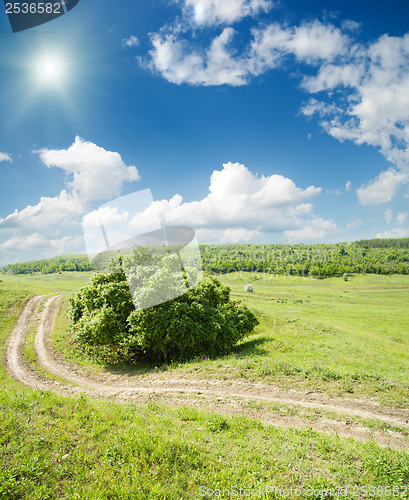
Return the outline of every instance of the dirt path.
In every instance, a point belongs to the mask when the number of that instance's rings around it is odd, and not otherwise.
[[[29,387],[57,392],[66,395],[84,393],[92,397],[114,398],[123,401],[145,401],[152,398],[160,398],[172,404],[194,405],[225,413],[243,413],[269,423],[281,426],[303,427],[307,426],[323,432],[336,432],[340,435],[360,439],[371,439],[379,444],[409,451],[409,440],[403,433],[393,430],[379,431],[351,422],[351,417],[360,417],[366,419],[372,419],[403,428],[409,432],[409,411],[385,407],[371,401],[334,398],[326,398],[319,394],[305,394],[294,391],[285,391],[260,382],[254,383],[238,380],[225,381],[215,380],[197,380],[178,378],[158,378],[154,373],[148,376],[107,374],[97,375],[87,373],[78,366],[67,362],[51,350],[50,337],[61,296],[48,297],[38,296],[28,300],[10,337],[6,353],[6,369],[17,381]],[[34,326],[38,329],[34,343],[38,364],[49,373],[59,379],[41,377],[25,360],[22,352],[27,334]],[[287,415],[264,408],[262,403],[279,403],[294,406],[302,411],[295,415]],[[339,415],[338,419],[330,418],[316,410],[323,410],[333,412]],[[261,403],[257,410],[250,409],[249,402]],[[315,411],[314,417],[304,417],[309,411]]]

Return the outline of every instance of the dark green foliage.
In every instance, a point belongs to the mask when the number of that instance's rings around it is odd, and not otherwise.
[[[396,238],[390,239],[374,238],[376,239],[364,240],[360,240],[356,242],[356,244],[363,247],[372,248],[404,248],[409,249],[409,238]]]
[[[120,270],[121,262],[116,273],[96,273],[89,284],[70,299],[70,316],[72,327],[79,342],[89,346],[107,346],[118,351],[119,355],[131,359],[143,359],[151,361],[176,360],[187,359],[202,355],[215,356],[229,352],[238,341],[249,335],[258,322],[257,318],[245,305],[230,298],[230,289],[212,276],[205,279],[195,287],[175,299],[150,308],[135,310],[125,274]],[[161,278],[165,272],[163,267],[148,267],[138,274],[138,267],[131,279],[137,276],[141,281],[140,285],[142,294],[154,293],[158,282],[157,277]],[[144,263],[150,264],[149,257],[144,249],[139,249],[129,258],[135,262],[143,258]],[[124,258],[124,267],[129,266],[129,259]],[[167,256],[167,261],[171,260],[175,256]],[[145,270],[152,269],[151,275]]]
[[[311,276],[319,278],[334,277],[341,277],[345,274],[409,274],[409,239],[402,239],[382,240],[384,239],[364,240],[353,243],[321,244],[302,245],[278,244],[263,245],[259,244],[205,245],[200,246],[204,270],[210,273],[229,273],[237,271],[263,272],[276,275],[304,276]]]
[[[130,291],[124,273],[98,273],[93,276],[90,283],[81,289],[75,296],[70,298],[70,318],[75,332],[79,341],[88,345],[116,345],[128,333],[127,318],[134,308]]]
[[[202,283],[176,299],[148,309],[132,312],[129,317],[130,333],[125,342],[126,346],[152,359],[188,359],[196,356],[205,355],[213,356],[228,353],[237,342],[249,334],[258,323],[256,317],[245,305],[230,299],[230,289],[214,278],[206,278]]]

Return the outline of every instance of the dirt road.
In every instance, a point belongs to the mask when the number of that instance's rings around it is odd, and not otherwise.
[[[77,395],[81,393],[98,398],[114,398],[121,401],[142,402],[152,398],[161,399],[167,403],[179,405],[193,405],[224,413],[242,413],[275,425],[297,427],[311,427],[322,432],[335,432],[339,435],[363,440],[370,439],[381,445],[390,446],[397,449],[409,450],[409,440],[405,434],[409,434],[409,410],[404,410],[385,407],[373,401],[335,398],[327,398],[319,394],[307,394],[294,391],[285,391],[260,382],[255,383],[239,380],[222,381],[218,380],[197,380],[167,377],[159,378],[153,373],[147,376],[105,373],[99,374],[90,374],[80,367],[67,362],[51,349],[50,337],[61,296],[37,296],[28,300],[9,339],[5,361],[6,368],[9,374],[22,384],[36,389],[53,391],[65,395]],[[23,355],[23,350],[28,333],[33,328],[37,329],[34,344],[39,366],[54,377],[44,376],[37,370],[28,364]],[[399,426],[403,431],[393,429],[377,430],[350,420],[352,416],[375,420],[394,426]],[[278,410],[272,411],[264,403],[277,403],[294,406],[298,411],[289,415]],[[255,410],[250,408],[249,402],[262,404]],[[336,418],[330,418],[326,412],[338,414]]]

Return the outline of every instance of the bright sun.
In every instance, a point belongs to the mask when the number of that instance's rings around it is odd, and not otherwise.
[[[37,63],[36,71],[36,75],[39,82],[46,85],[53,85],[60,84],[64,78],[64,70],[63,65],[59,59],[44,58]]]
[[[43,68],[43,72],[46,77],[48,77],[52,78],[56,76],[58,72],[58,68],[55,63],[51,63],[46,63]]]

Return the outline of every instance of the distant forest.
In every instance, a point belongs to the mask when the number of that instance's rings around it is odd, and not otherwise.
[[[215,274],[242,271],[264,272],[272,274],[302,276],[328,277],[341,276],[346,273],[409,274],[409,237],[400,239],[380,239],[360,240],[352,243],[318,244],[309,245],[301,244],[243,244],[221,245],[200,245],[203,267],[205,271]],[[90,271],[95,270],[90,264],[86,255],[68,255],[49,259],[7,265],[2,271],[13,274],[32,274],[39,273],[44,274],[57,273],[65,271]]]
[[[204,270],[213,273],[227,273],[237,271],[253,271],[281,275],[328,277],[341,276],[346,273],[409,274],[409,238],[402,239],[384,239],[362,240],[351,243],[321,244],[307,245],[303,244],[227,245],[200,245]]]
[[[46,274],[57,273],[65,271],[77,271],[81,272],[93,270],[86,255],[67,255],[46,259],[6,265],[3,269],[4,272],[12,274]]]

